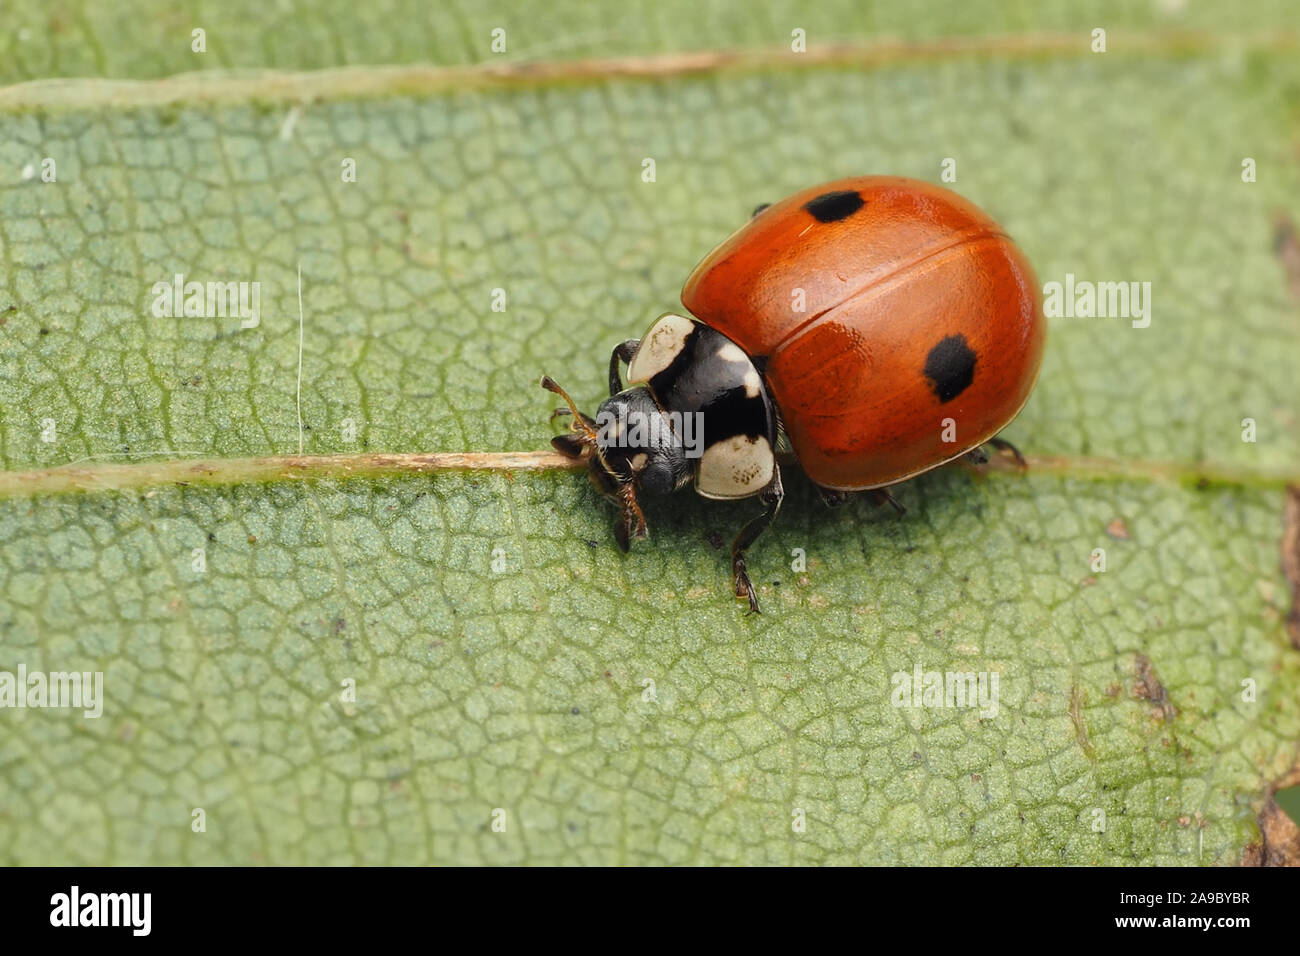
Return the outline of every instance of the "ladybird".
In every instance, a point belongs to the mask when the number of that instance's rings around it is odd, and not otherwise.
[[[836,506],[857,490],[902,510],[886,488],[962,456],[982,463],[985,443],[1023,457],[997,435],[1023,408],[1037,377],[1046,335],[1037,282],[1023,254],[997,223],[966,199],[931,183],[896,177],[855,177],[817,186],[756,209],[750,220],[706,257],[686,280],[680,300],[689,315],[662,314],[641,339],[629,339],[612,350],[608,396],[593,419],[583,413],[549,376],[541,384],[564,399],[571,430],[553,439],[554,448],[570,457],[588,460],[592,483],[619,506],[614,537],[622,550],[648,533],[640,498],[670,494],[693,484],[696,493],[710,499],[758,498],[764,510],[742,527],[731,548],[735,592],[756,613],[759,603],[746,569],[746,552],[777,515],[784,496],[777,453],[790,450],[827,503]]]

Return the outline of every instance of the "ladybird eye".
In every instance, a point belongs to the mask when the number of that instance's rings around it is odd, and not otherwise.
[[[668,495],[674,490],[673,471],[667,460],[657,459],[639,473],[637,481],[642,490],[648,494],[657,495]]]

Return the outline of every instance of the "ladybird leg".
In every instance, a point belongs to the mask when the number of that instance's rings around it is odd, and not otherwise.
[[[970,464],[978,466],[987,464],[989,458],[987,453],[982,446],[978,446],[965,453],[965,458]]]
[[[566,457],[573,459],[582,459],[586,450],[587,444],[580,435],[570,433],[553,437],[551,441],[552,447],[558,452]]]
[[[771,203],[761,203],[755,207],[750,218],[754,218],[771,206]]]
[[[899,516],[906,515],[907,508],[898,501],[887,488],[876,488],[866,492],[868,499],[875,505],[889,504],[896,511]]]
[[[624,553],[628,553],[630,549],[630,533],[626,517],[621,515],[615,520],[614,528],[615,540],[620,551]]]
[[[1018,464],[1023,469],[1027,469],[1027,461],[1015,445],[1008,441],[999,437],[994,437],[987,440],[989,444],[999,451],[1009,452],[1014,457]]]
[[[614,525],[616,543],[622,552],[627,553],[633,540],[643,540],[649,535],[644,515],[636,499],[634,485],[627,483],[620,486],[615,494],[620,504],[620,513]]]
[[[590,434],[596,430],[596,422],[579,411],[577,418],[573,418],[573,410],[566,407],[554,409],[550,417],[550,421],[563,417],[568,417],[573,419],[570,423],[570,431],[566,434],[553,437],[551,443],[555,450],[568,457],[576,459],[584,457],[587,447],[591,444]]]
[[[597,422],[589,416],[579,412],[579,417],[570,423],[571,430],[580,432],[597,429]],[[553,422],[558,418],[573,418],[573,411],[566,407],[560,407],[553,410],[548,421]]]
[[[821,499],[826,506],[830,508],[838,508],[847,502],[850,498],[852,492],[815,485]]]
[[[760,613],[755,590],[747,573],[745,553],[766,528],[770,525],[778,513],[784,496],[779,467],[774,467],[772,482],[760,494],[759,498],[765,510],[742,527],[733,544],[732,551],[735,596],[748,599],[750,613]]]
[[[620,362],[630,363],[640,343],[638,339],[629,339],[614,348],[611,356],[609,372],[610,396],[616,395],[624,390],[620,373]]]

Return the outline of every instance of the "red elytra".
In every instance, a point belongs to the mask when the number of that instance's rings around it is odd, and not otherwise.
[[[936,467],[992,439],[1021,410],[1036,380],[1046,335],[1037,282],[1024,256],[998,224],[967,200],[937,185],[899,177],[858,177],[809,188],[763,210],[700,262],[685,284],[681,300],[690,313],[740,346],[762,371],[800,464],[816,484],[837,490],[880,488]]]

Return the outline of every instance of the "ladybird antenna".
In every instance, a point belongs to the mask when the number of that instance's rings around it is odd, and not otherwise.
[[[607,472],[612,476],[613,472],[604,456],[597,439],[597,432],[591,419],[580,411],[565,390],[548,375],[544,375],[540,383],[541,387],[560,396],[567,405],[572,415],[571,430],[580,434],[580,440],[591,447]]]
[[[574,402],[564,389],[548,375],[544,375],[540,382],[541,387],[560,396],[568,406],[573,416],[575,421],[581,421],[585,418],[579,410]]]

